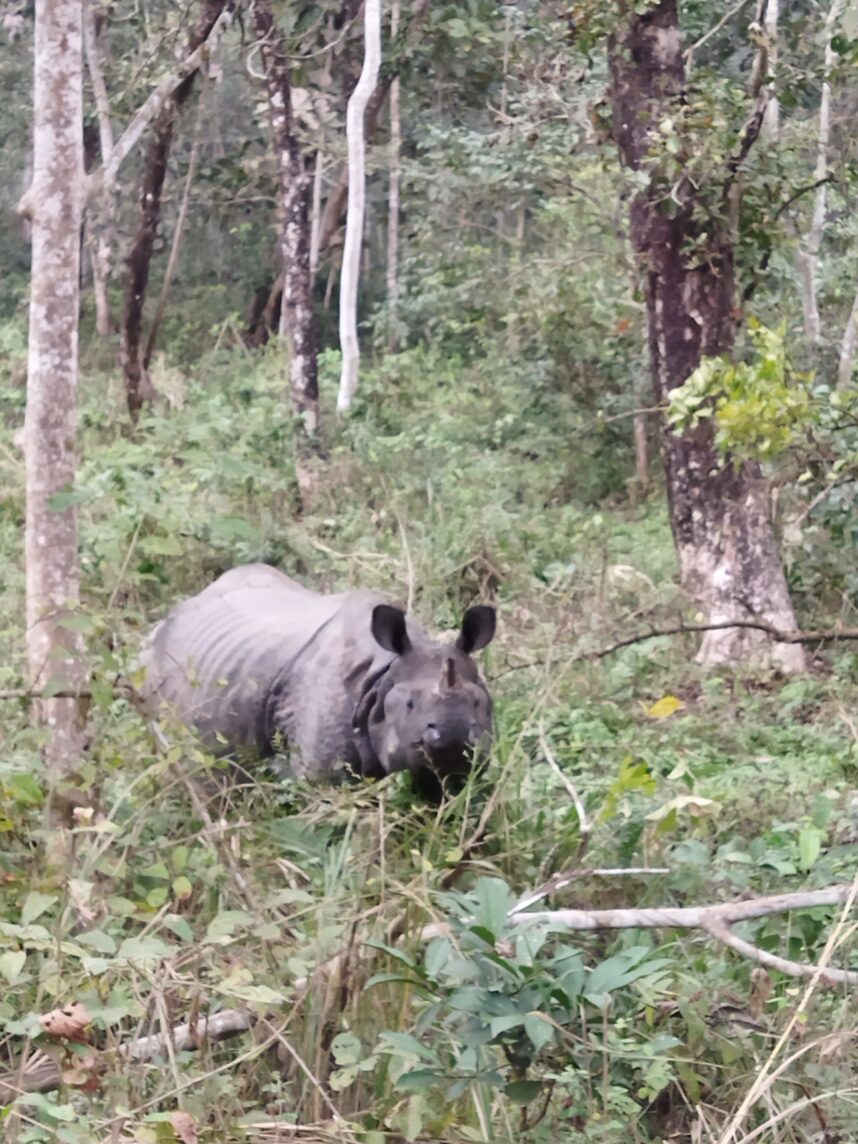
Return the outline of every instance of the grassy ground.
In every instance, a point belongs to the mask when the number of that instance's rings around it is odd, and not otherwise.
[[[514,931],[504,915],[517,896],[572,868],[578,876],[544,901],[550,908],[697,904],[827,885],[855,874],[858,662],[844,651],[819,652],[807,677],[791,681],[698,671],[689,639],[657,638],[594,662],[581,654],[680,614],[673,551],[661,498],[632,504],[619,429],[603,428],[539,378],[412,352],[384,362],[366,380],[354,419],[329,431],[313,495],[300,512],[278,361],[228,348],[229,336],[192,373],[160,364],[158,380],[172,397],[128,439],[109,376],[91,360],[84,380],[83,453],[79,491],[87,628],[97,678],[107,680],[127,665],[148,623],[231,564],[262,558],[322,588],[366,584],[407,599],[430,626],[448,629],[477,597],[498,602],[501,633],[483,659],[497,701],[497,745],[485,778],[438,812],[414,803],[404,777],[361,789],[307,788],[270,781],[208,805],[188,779],[210,763],[189,740],[158,756],[135,712],[106,689],[96,697],[93,741],[84,776],[91,785],[92,816],[80,819],[73,869],[59,874],[39,861],[44,787],[38,733],[26,728],[24,709],[7,702],[0,759],[0,1035],[9,1061],[46,1044],[36,1016],[77,997],[93,1018],[93,1041],[102,1048],[179,1023],[191,1014],[245,1006],[266,1015],[252,1035],[132,1066],[118,1058],[100,1078],[69,1057],[62,1091],[17,1100],[6,1127],[17,1140],[180,1140],[167,1118],[178,1108],[191,1114],[204,1141],[297,1139],[646,1142],[712,1140],[758,1078],[778,1036],[802,1007],[776,1063],[795,1058],[753,1102],[735,1139],[785,1110],[784,1118],[755,1139],[789,1141],[858,1139],[854,1005],[847,991],[818,985],[805,1003],[803,984],[742,959],[701,933],[645,929],[596,934]],[[23,399],[12,353],[5,386],[0,515],[1,688],[22,680],[21,485],[14,437]],[[838,911],[819,908],[745,924],[740,931],[766,949],[803,961],[819,958]],[[592,828],[584,831],[567,784],[579,792]],[[834,614],[816,593],[812,619],[826,622]],[[665,872],[599,875],[587,871],[632,867]],[[332,360],[323,366],[328,409],[336,370]],[[428,942],[420,932],[431,921],[447,927]],[[849,930],[833,964],[849,964]]]

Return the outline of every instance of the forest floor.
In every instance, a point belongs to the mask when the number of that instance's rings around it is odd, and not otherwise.
[[[642,499],[618,466],[618,438],[558,390],[534,384],[523,401],[520,379],[412,350],[369,371],[351,420],[328,429],[311,496],[300,503],[278,359],[222,345],[190,372],[156,363],[156,383],[170,397],[129,437],[111,376],[89,364],[83,380],[82,455],[78,490],[84,601],[78,625],[87,637],[95,675],[92,743],[84,769],[94,797],[76,835],[73,870],[52,871],[39,859],[44,788],[39,733],[27,728],[25,704],[6,701],[0,756],[0,1039],[8,1065],[46,1044],[37,1016],[75,999],[86,1005],[99,1049],[178,1024],[194,1014],[246,1007],[261,1015],[253,1034],[131,1065],[115,1054],[103,1075],[66,1058],[63,1090],[19,1098],[6,1124],[18,1141],[186,1140],[172,1112],[187,1112],[202,1140],[636,1141],[714,1141],[749,1093],[735,1141],[858,1140],[856,1010],[848,990],[766,972],[701,932],[642,928],[595,934],[516,930],[506,915],[512,902],[566,870],[575,877],[542,901],[542,908],[695,905],[822,887],[854,877],[858,813],[858,657],[846,648],[810,649],[811,670],[796,680],[697,668],[693,636],[657,637],[594,660],[587,653],[693,614],[680,597],[665,507],[658,491]],[[148,624],[230,565],[262,559],[321,589],[369,584],[405,602],[434,630],[450,629],[478,597],[499,605],[499,637],[481,658],[496,701],[497,739],[490,766],[456,801],[436,811],[414,802],[403,775],[373,786],[339,789],[278,783],[261,771],[258,785],[207,805],[188,779],[212,764],[189,738],[159,755],[137,714],[109,685],[130,664]],[[19,363],[2,388],[0,539],[0,688],[20,687],[23,674],[22,472],[14,437],[24,410]],[[746,922],[738,931],[764,949],[805,963],[819,960],[839,911],[820,907]],[[833,621],[841,604],[827,571],[792,551],[787,566],[805,626]],[[855,964],[855,935],[847,927],[831,965]],[[335,362],[323,360],[324,406],[331,409]],[[427,943],[421,929],[432,921],[449,927]],[[770,1085],[759,1082],[792,1056]]]

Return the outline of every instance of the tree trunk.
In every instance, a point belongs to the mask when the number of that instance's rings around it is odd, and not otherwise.
[[[96,314],[96,331],[100,337],[109,337],[113,329],[108,292],[116,218],[118,206],[115,184],[104,188],[102,196],[101,218],[97,216],[90,203],[87,209],[89,224],[94,298]],[[101,158],[102,163],[109,163],[114,144],[108,95],[102,71],[99,38],[100,24],[90,4],[85,0],[83,7],[83,25],[85,56],[97,112]]]
[[[319,249],[322,253],[328,249],[339,226],[347,203],[349,175],[347,163],[341,171],[338,182],[328,197],[322,216],[319,238]],[[381,111],[387,98],[394,75],[398,74],[398,65],[394,62],[394,68],[387,71],[386,77],[377,85],[367,105],[364,120],[364,136],[367,141],[371,141],[376,130]],[[426,14],[430,7],[430,0],[415,0],[406,33],[407,38],[412,39],[418,31]]]
[[[341,279],[339,321],[342,367],[337,409],[343,412],[349,408],[358,384],[359,346],[357,331],[357,299],[365,209],[365,151],[364,118],[368,103],[376,88],[381,56],[380,21],[380,0],[365,0],[365,30],[364,61],[359,80],[349,100],[347,111],[348,179],[348,210]]]
[[[838,388],[844,389],[850,384],[853,372],[856,349],[858,342],[858,294],[856,294],[844,331],[841,344],[838,367]]]
[[[316,323],[313,310],[310,268],[310,224],[311,166],[313,159],[302,152],[293,121],[290,66],[284,42],[274,20],[271,0],[256,0],[253,9],[254,30],[260,47],[266,80],[272,132],[276,148],[282,221],[281,240],[284,282],[282,312],[290,359],[290,396],[294,408],[301,418],[307,435],[313,436],[319,427],[319,408]]]
[[[32,241],[27,398],[24,440],[26,484],[25,540],[27,649],[30,684],[37,691],[51,683],[73,691],[83,683],[85,668],[81,638],[63,624],[79,595],[78,533],[74,504],[52,502],[55,497],[68,497],[74,486],[77,407],[80,241],[84,199],[81,0],[37,0],[34,57],[34,155],[32,184],[25,198],[32,220]],[[39,700],[34,713],[51,729],[46,751],[52,788],[48,825],[66,823],[73,798],[62,786],[71,775],[83,745],[82,706],[73,698]]]
[[[388,348],[395,352],[399,344],[398,295],[399,291],[398,272],[400,193],[401,120],[400,111],[400,79],[395,75],[390,88],[390,143],[386,277],[388,316]],[[398,34],[400,15],[400,0],[393,0],[391,11],[391,40],[395,41]]]
[[[643,496],[649,489],[649,451],[646,413],[639,411],[634,414],[633,420],[635,455],[635,471],[638,492]]]
[[[814,173],[816,188],[811,226],[803,242],[799,243],[797,258],[801,284],[805,334],[812,346],[819,346],[822,340],[822,329],[817,296],[817,276],[820,251],[825,223],[828,162],[828,149],[830,133],[831,99],[831,86],[828,78],[836,60],[836,54],[832,46],[832,36],[844,6],[844,0],[834,0],[825,23],[824,71],[820,97],[819,122],[817,140],[817,156]]]
[[[318,270],[321,217],[322,186],[324,170],[324,155],[319,150],[316,154],[313,182],[311,218],[310,249],[310,274],[312,283]]]
[[[123,318],[122,360],[128,407],[132,420],[136,422],[144,401],[153,395],[143,361],[142,344],[143,315],[153,250],[160,219],[161,199],[174,132],[177,113],[189,97],[197,73],[195,68],[164,101],[152,127],[152,134],[146,153],[137,232],[127,259],[129,273],[126,284]],[[189,34],[188,45],[189,54],[199,48],[208,38],[224,8],[226,0],[203,0],[199,18]]]
[[[142,359],[143,370],[148,371],[165,311],[174,274],[176,269],[189,207],[191,191],[195,175],[201,138],[201,129],[205,103],[202,91],[197,106],[193,139],[186,177],[161,290],[155,312],[151,322]]]
[[[640,14],[627,5],[619,27],[608,42],[614,131],[622,163],[629,169],[650,173],[650,184],[633,198],[630,215],[632,240],[645,282],[651,360],[656,401],[665,404],[672,389],[683,384],[704,357],[730,353],[734,343],[735,289],[733,254],[729,230],[712,217],[704,219],[691,182],[679,182],[670,212],[664,206],[664,183],[658,172],[659,155],[651,145],[659,136],[658,125],[673,114],[684,97],[685,78],[676,0],[663,0]],[[757,464],[722,462],[714,449],[711,425],[706,422],[682,436],[665,432],[663,446],[671,524],[678,552],[682,585],[712,623],[758,617],[782,629],[795,629],[795,621],[773,534],[766,514],[764,487]],[[803,669],[803,650],[795,645],[771,644],[765,635],[736,628],[706,634],[697,661],[709,664],[766,660],[785,671]],[[724,183],[731,185],[738,172],[740,157],[734,158]],[[763,106],[747,130],[760,131]],[[741,157],[754,141],[752,132],[742,141]]]
[[[778,39],[780,7],[780,0],[765,0],[765,15],[764,19],[765,41],[768,74],[772,77],[768,85],[769,95],[764,114],[762,133],[770,142],[778,141],[780,130],[780,107],[776,92],[776,79],[778,63]]]

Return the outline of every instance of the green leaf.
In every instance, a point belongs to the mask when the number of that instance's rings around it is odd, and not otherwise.
[[[185,918],[179,915],[173,914],[169,914],[164,917],[163,921],[165,926],[169,929],[181,940],[189,944],[193,942],[193,931]]]
[[[429,944],[425,952],[424,964],[427,975],[432,978],[436,978],[448,961],[453,948],[448,938],[435,938]]]
[[[340,1068],[332,1072],[328,1079],[331,1088],[336,1092],[342,1091],[351,1085],[360,1074],[360,1069],[356,1063],[349,1066]]]
[[[63,512],[73,507],[86,501],[88,494],[80,490],[67,489],[57,492],[48,498],[46,508],[51,512]]]
[[[252,540],[256,535],[256,530],[252,524],[239,517],[222,517],[214,518],[209,522],[213,536],[229,541],[236,540]]]
[[[253,923],[253,917],[245,911],[235,910],[233,911],[222,911],[213,918],[208,925],[204,941],[210,944],[227,944],[234,939],[237,930],[250,927]]]
[[[181,875],[172,881],[172,891],[174,896],[181,901],[191,897],[193,890],[193,885],[185,875]]]
[[[236,982],[228,979],[221,984],[222,992],[255,1005],[267,1006],[282,1005],[286,999],[283,994],[265,985],[246,984],[241,982]]]
[[[6,980],[10,986],[14,984],[18,978],[26,962],[27,956],[26,951],[8,951],[0,955],[0,973]]]
[[[668,959],[649,960],[652,951],[647,947],[638,946],[625,950],[621,953],[608,958],[593,969],[587,982],[586,996],[610,993],[639,979],[652,974],[670,964]]]
[[[171,956],[175,951],[172,947],[153,934],[140,937],[129,937],[122,942],[117,953],[117,958],[132,961],[158,960]]]
[[[70,631],[86,635],[90,634],[97,630],[98,625],[98,621],[92,616],[82,612],[74,612],[63,616],[56,622],[58,626]]]
[[[21,913],[21,921],[24,926],[28,926],[48,910],[58,899],[56,895],[48,895],[35,891],[31,891],[24,900]]]
[[[6,780],[6,785],[10,794],[15,801],[26,805],[41,806],[44,800],[43,792],[37,781],[32,775],[18,772],[12,775]]]
[[[159,555],[176,556],[181,555],[183,548],[179,541],[173,537],[165,535],[154,535],[142,538],[139,542],[139,548],[145,555]]]
[[[76,940],[82,944],[91,946],[99,952],[108,955],[113,955],[116,951],[116,942],[111,936],[101,931],[97,930],[77,935]]]
[[[144,877],[157,879],[167,881],[170,879],[170,873],[166,866],[163,862],[157,862],[140,870],[140,875]]]
[[[380,1036],[380,1041],[391,1050],[400,1056],[416,1058],[426,1060],[435,1065],[441,1065],[435,1052],[422,1044],[410,1034],[395,1032],[382,1032]]]
[[[415,1069],[402,1074],[397,1080],[395,1086],[397,1090],[408,1092],[419,1092],[426,1091],[434,1087],[445,1078],[442,1075],[432,1070],[424,1069]]]
[[[526,1104],[537,1098],[543,1092],[543,1086],[541,1082],[534,1080],[518,1080],[510,1083],[505,1087],[505,1094],[509,1099],[518,1104]]]
[[[94,703],[100,710],[104,711],[108,710],[113,701],[114,696],[112,686],[103,680],[97,679],[92,679],[90,685],[91,693]]]
[[[360,1039],[351,1032],[343,1032],[336,1036],[331,1043],[331,1051],[338,1066],[345,1066],[355,1064],[360,1060],[363,1050]]]
[[[61,1104],[57,1103],[41,1093],[26,1093],[18,1097],[17,1103],[23,1104],[28,1107],[37,1109],[47,1118],[56,1122],[73,1122],[78,1119],[78,1115],[72,1104]]]
[[[489,1023],[489,1026],[492,1037],[496,1037],[503,1033],[515,1028],[521,1027],[525,1021],[525,1016],[520,1013],[513,1013],[492,1018]]]
[[[823,832],[815,826],[806,826],[799,832],[799,850],[801,869],[806,870],[812,868],[820,854],[823,837]]]
[[[537,1051],[553,1039],[554,1035],[554,1027],[543,1017],[533,1012],[524,1016],[524,1025],[526,1033]]]
[[[477,904],[474,914],[474,920],[477,926],[484,927],[492,936],[493,943],[505,928],[508,912],[513,903],[510,890],[505,882],[498,878],[482,877],[477,880],[473,891]]]

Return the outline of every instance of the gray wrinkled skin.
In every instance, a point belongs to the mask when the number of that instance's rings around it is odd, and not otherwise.
[[[309,591],[274,568],[258,564],[233,568],[194,597],[180,604],[153,629],[140,660],[146,676],[140,692],[149,715],[173,717],[196,730],[214,751],[265,756],[276,750],[289,750],[291,771],[305,778],[332,778],[344,771],[374,777],[406,769],[413,773],[419,790],[429,798],[437,797],[449,777],[466,775],[474,755],[490,740],[492,719],[491,700],[470,653],[489,643],[496,627],[492,608],[469,608],[456,643],[443,645],[431,640],[414,621],[370,591],[358,590],[328,596]]]

